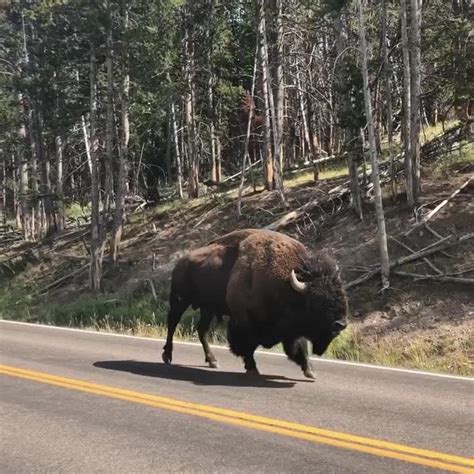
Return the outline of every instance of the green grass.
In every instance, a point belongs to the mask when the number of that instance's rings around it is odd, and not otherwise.
[[[433,126],[423,126],[423,127],[420,133],[420,140],[422,144],[423,144],[443,134],[443,127],[441,121],[437,125]],[[444,130],[447,130],[454,126],[460,122],[457,120],[451,120],[445,122]]]
[[[89,203],[84,206],[77,202],[73,202],[69,204],[68,204],[66,208],[66,216],[72,219],[85,218],[90,216],[91,210],[91,204]]]
[[[433,176],[447,177],[454,171],[469,167],[474,165],[474,142],[465,142],[461,144],[460,149],[446,155],[438,160],[433,168]]]
[[[23,290],[13,287],[5,287],[0,290],[0,314],[2,318],[62,326],[94,329],[100,331],[124,333],[150,337],[164,337],[166,333],[166,324],[167,304],[162,291],[158,291],[160,302],[156,302],[148,295],[141,295],[121,300],[112,299],[106,296],[95,296],[85,295],[68,304],[48,303],[44,301],[35,301]],[[473,341],[447,338],[434,344],[415,336],[407,343],[395,338],[381,338],[375,341],[364,337],[357,327],[350,327],[332,342],[324,357],[351,361],[373,363],[387,366],[411,368],[473,376],[474,372],[469,360],[469,353],[474,350]],[[197,324],[199,316],[198,312],[190,310],[185,313],[176,331],[176,339],[197,341]],[[226,343],[225,328],[214,321],[209,338],[214,343]],[[279,345],[272,350],[281,352],[283,348]]]
[[[68,327],[91,328],[98,330],[161,337],[166,334],[166,321],[168,308],[167,293],[164,288],[158,288],[157,292],[159,301],[157,303],[149,294],[142,294],[120,299],[104,295],[95,296],[85,295],[79,297],[70,303],[52,303],[31,297],[26,290],[13,286],[0,288],[0,317],[7,319]],[[197,323],[199,319],[199,313],[189,309],[182,317],[176,333],[178,339],[196,340],[197,336]],[[211,330],[210,339],[215,342],[225,342],[224,331],[214,322]]]
[[[284,186],[289,189],[307,184],[314,182],[314,175],[312,170],[307,170],[295,174],[291,177],[285,178]],[[341,165],[321,168],[320,170],[319,179],[322,180],[327,180],[339,178],[348,175],[348,170],[346,164]]]

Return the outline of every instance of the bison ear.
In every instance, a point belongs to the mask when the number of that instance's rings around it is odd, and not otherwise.
[[[302,281],[307,282],[312,280],[312,274],[310,270],[308,268],[304,267],[300,267],[296,269],[295,270],[296,275],[300,281]]]

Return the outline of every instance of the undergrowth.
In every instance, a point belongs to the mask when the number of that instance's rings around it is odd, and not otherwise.
[[[156,303],[151,296],[145,295],[119,300],[104,296],[91,296],[85,295],[68,304],[47,303],[34,300],[22,290],[12,287],[0,289],[0,314],[2,318],[52,325],[93,329],[98,331],[115,332],[151,337],[163,338],[166,334],[166,323],[167,303]],[[374,341],[364,337],[361,331],[354,326],[345,331],[331,343],[324,357],[352,361],[453,373],[464,375],[473,375],[474,371],[471,367],[468,354],[474,350],[474,343],[467,340],[448,340],[434,344],[415,337],[405,344],[396,339],[382,338]],[[197,324],[200,313],[190,310],[185,313],[176,331],[176,339],[197,341]],[[214,343],[226,343],[225,325],[218,325],[214,320],[209,339]],[[283,351],[280,345],[272,350]]]
[[[396,338],[385,337],[374,340],[368,340],[363,335],[360,330],[355,327],[350,327],[333,341],[326,352],[326,356],[343,360],[372,363],[395,367],[403,367],[430,371],[456,373],[462,375],[473,375],[474,371],[469,359],[469,354],[474,348],[474,343],[468,339],[455,341],[451,340],[440,341],[436,344],[425,340],[421,336],[413,337],[405,343]]]

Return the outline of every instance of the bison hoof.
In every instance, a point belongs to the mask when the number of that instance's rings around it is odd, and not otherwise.
[[[253,368],[255,369],[247,369],[246,373],[249,375],[257,376],[260,375],[260,374],[257,368]]]
[[[163,352],[162,357],[163,362],[166,364],[170,364],[172,360],[172,358],[171,354],[166,354],[168,353]]]
[[[208,364],[210,368],[218,368],[219,366],[217,361],[215,360],[210,360],[212,361],[208,361]]]
[[[316,378],[315,375],[313,371],[309,369],[307,369],[303,371],[305,377],[306,377],[313,380]]]

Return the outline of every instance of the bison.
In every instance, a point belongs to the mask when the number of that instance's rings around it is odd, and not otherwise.
[[[245,368],[248,373],[258,373],[253,353],[259,345],[269,348],[281,342],[288,358],[298,364],[307,378],[315,378],[308,359],[306,339],[312,342],[313,354],[322,355],[330,343],[347,325],[348,302],[336,263],[328,255],[311,253],[298,241],[279,233],[267,230],[247,229],[230,233],[202,248],[192,252],[178,262],[173,273],[168,324],[168,335],[163,354],[163,360],[170,363],[171,359],[173,333],[181,315],[190,304],[201,309],[201,318],[198,328],[199,335],[209,366],[217,366],[216,361],[207,343],[207,332],[213,317],[226,314],[230,316],[228,327],[228,340],[231,352],[243,358]]]
[[[169,305],[167,337],[162,357],[164,362],[169,364],[172,360],[173,342],[174,332],[183,314],[190,305],[193,309],[200,309],[201,314],[198,326],[198,335],[204,351],[206,361],[212,369],[218,367],[217,360],[209,347],[208,338],[209,329],[214,316],[221,320],[223,315],[229,315],[226,299],[226,290],[231,271],[238,255],[238,249],[240,242],[253,233],[258,231],[254,229],[244,229],[227,234],[211,242],[206,246],[194,250],[179,259],[172,273]]]

